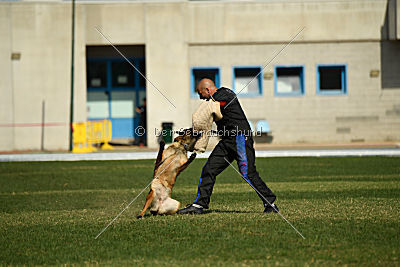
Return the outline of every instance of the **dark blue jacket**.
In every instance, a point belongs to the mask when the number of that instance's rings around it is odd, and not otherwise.
[[[224,87],[220,87],[212,96],[215,100],[220,102],[221,107],[221,111],[223,118],[216,122],[218,131],[222,138],[227,137],[226,131],[230,131],[229,136],[234,136],[242,134],[248,135],[251,130],[248,121],[235,93],[231,90]],[[226,134],[222,134],[224,130]]]

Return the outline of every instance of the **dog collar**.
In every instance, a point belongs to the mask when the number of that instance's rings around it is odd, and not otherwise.
[[[184,146],[185,150],[189,151],[188,150],[188,145],[181,142],[179,142],[180,144]]]

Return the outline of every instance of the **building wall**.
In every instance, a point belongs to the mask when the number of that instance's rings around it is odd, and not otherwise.
[[[74,112],[75,121],[86,121],[86,45],[110,45],[94,28],[98,27],[115,45],[144,44],[146,53],[146,76],[154,85],[147,81],[149,146],[156,147],[155,129],[160,129],[162,122],[171,121],[178,128],[190,126],[192,112],[200,101],[190,97],[190,66],[221,66],[221,81],[223,86],[232,87],[232,65],[263,65],[270,59],[304,27],[298,38],[279,55],[265,71],[270,73],[274,64],[300,64],[305,66],[305,95],[301,97],[274,97],[273,80],[263,79],[264,91],[262,97],[248,98],[241,96],[240,100],[250,120],[266,119],[270,122],[275,143],[371,141],[399,140],[400,78],[399,41],[390,39],[391,10],[396,10],[394,19],[395,31],[399,37],[399,0],[387,5],[392,0],[360,1],[317,1],[227,2],[171,2],[163,3],[146,2],[86,3],[78,2],[76,12],[76,26]],[[69,131],[71,39],[71,6],[69,2],[55,1],[51,2],[4,2],[0,4],[0,70],[2,74],[0,81],[0,139],[0,151],[13,150],[39,149],[43,146],[47,150],[68,149]],[[348,94],[344,96],[316,96],[316,65],[320,63],[347,63]],[[27,127],[22,125],[42,122],[42,106],[45,101],[45,122],[58,125],[45,127],[43,144],[41,127]],[[370,78],[370,70],[380,70],[378,78]],[[11,60],[11,53],[20,53],[20,60]]]
[[[1,61],[2,75],[7,83],[0,87],[2,98],[2,112],[1,121],[3,125],[0,129],[2,139],[1,150],[19,150],[40,149],[42,145],[42,127],[36,124],[42,123],[43,113],[43,102],[45,102],[45,108],[44,123],[57,123],[57,126],[46,127],[43,134],[45,138],[44,143],[45,148],[54,150],[67,148],[68,140],[69,88],[70,73],[69,69],[70,55],[70,28],[68,24],[70,13],[66,5],[54,4],[42,4],[12,3],[14,4],[0,4],[0,12],[5,15],[0,16],[2,21],[1,25],[2,46],[8,46],[0,50],[4,60]],[[10,60],[13,52],[20,54],[20,60]],[[4,127],[4,123],[12,123],[14,127]]]
[[[11,4],[5,4],[0,7],[0,40],[2,40],[0,43],[0,71],[1,75],[0,82],[0,91],[1,95],[0,100],[0,124],[5,125],[0,128],[0,151],[11,150],[14,148],[14,127],[11,127],[14,121],[13,95],[12,72],[12,66],[13,62],[11,61],[12,41],[10,37],[12,36],[11,25]]]
[[[211,4],[199,2],[193,2],[188,6],[190,31],[189,32],[189,42],[206,44],[219,43],[252,43],[257,42],[266,43],[287,43],[302,27],[306,28],[297,40],[310,42],[317,41],[371,40],[381,40],[381,27],[384,23],[387,6],[387,1],[366,0],[366,1],[284,1],[266,2],[255,2],[249,3],[245,2],[223,3]]]
[[[400,40],[400,0],[396,0],[396,12],[397,28],[396,27],[397,34],[397,40]]]
[[[380,50],[381,42],[374,42],[310,43],[291,44],[264,72],[272,73],[275,65],[304,65],[305,91],[304,96],[283,97],[274,95],[274,79],[263,79],[263,94],[258,97],[238,96],[250,121],[256,121],[265,119],[269,121],[274,138],[274,143],[348,142],[357,140],[372,141],[397,140],[400,132],[400,116],[396,112],[400,103],[400,87],[393,90],[386,90],[381,88],[381,79],[377,77],[370,77],[371,70],[380,69]],[[196,45],[190,47],[189,57],[191,66],[219,66],[221,70],[221,85],[232,88],[232,66],[248,65],[253,66],[262,65],[265,60],[270,58],[283,46],[278,44],[259,44],[257,45],[220,45],[216,46]],[[343,64],[347,66],[347,94],[335,96],[317,94],[317,64]],[[199,100],[192,98],[192,113],[198,104]],[[397,63],[392,65],[392,74],[400,70]],[[392,50],[391,56],[396,59],[396,53]]]

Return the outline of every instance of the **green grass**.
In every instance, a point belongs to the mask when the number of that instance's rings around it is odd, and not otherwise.
[[[0,265],[98,264],[107,265],[202,265],[300,265],[399,265],[400,239],[400,157],[351,157],[346,158],[281,158],[257,159],[257,167],[262,177],[278,196],[277,202],[282,214],[306,237],[305,241],[277,214],[263,214],[261,202],[252,190],[233,169],[228,168],[217,179],[210,206],[210,212],[200,216],[169,216],[147,217],[142,220],[134,219],[143,206],[146,192],[123,213],[121,217],[96,240],[94,238],[151,180],[153,160],[129,161],[18,163],[0,163]],[[184,204],[191,203],[195,198],[199,176],[204,160],[196,159],[178,179],[172,196]]]

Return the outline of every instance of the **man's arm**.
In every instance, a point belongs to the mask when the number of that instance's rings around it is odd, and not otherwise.
[[[236,94],[231,90],[227,88],[221,88],[219,94],[214,94],[213,97],[214,100],[220,102],[220,105],[221,109],[223,108],[233,100],[235,100],[236,96]]]

